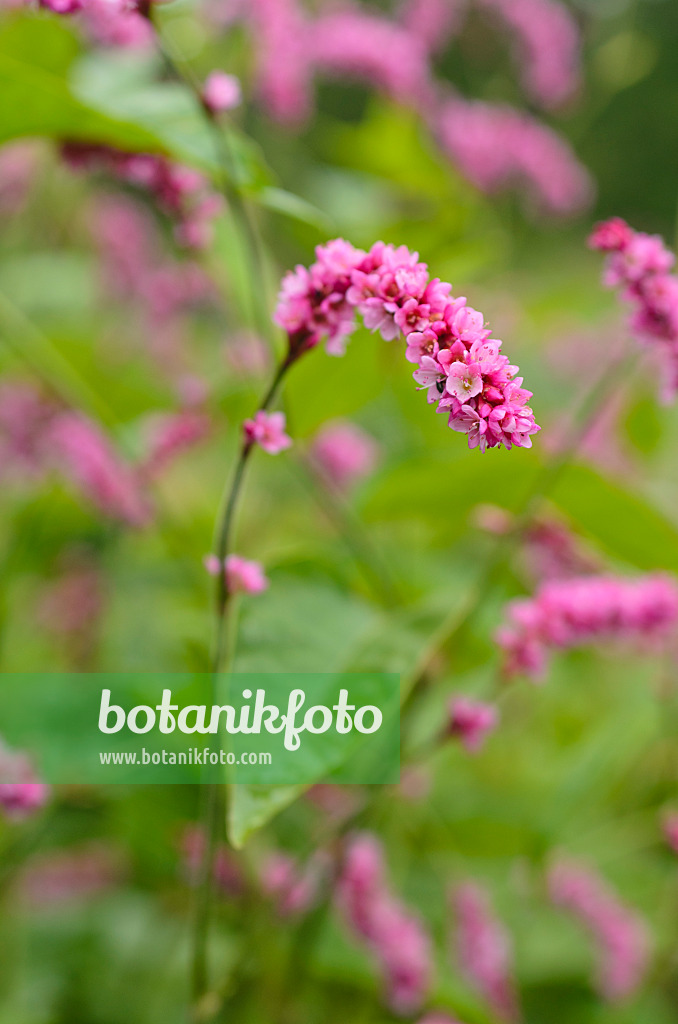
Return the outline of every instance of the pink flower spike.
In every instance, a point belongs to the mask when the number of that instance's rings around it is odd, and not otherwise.
[[[228,592],[231,594],[239,592],[257,594],[267,590],[269,582],[260,563],[247,560],[238,555],[232,554],[227,557],[225,567]]]
[[[270,454],[275,455],[291,447],[293,441],[285,433],[286,418],[283,412],[268,413],[260,409],[253,418],[245,421],[243,425],[245,436],[249,442],[258,444],[263,450]]]
[[[237,77],[220,71],[214,71],[207,78],[204,84],[202,96],[204,105],[212,114],[216,114],[233,109],[242,103],[242,95],[240,83]]]
[[[454,362],[450,365],[446,385],[446,391],[455,397],[463,404],[480,393],[483,388],[483,380],[479,364],[473,363]]]
[[[488,734],[492,732],[497,726],[499,719],[497,708],[493,705],[463,697],[456,697],[450,702],[449,711],[449,731],[452,736],[458,737],[468,751],[472,753],[478,752],[482,746]]]

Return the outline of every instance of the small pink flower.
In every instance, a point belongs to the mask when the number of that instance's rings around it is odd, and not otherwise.
[[[463,404],[480,393],[483,388],[483,380],[479,365],[474,363],[453,362],[449,368],[446,384],[446,391],[455,397]]]
[[[268,580],[260,563],[244,559],[240,556],[233,554],[227,557],[225,567],[227,584],[229,593],[241,592],[255,594],[265,591],[269,585]]]
[[[245,421],[243,425],[245,436],[249,442],[256,443],[266,452],[273,455],[277,454],[289,448],[292,444],[291,438],[285,434],[286,417],[282,412],[269,413],[260,409],[253,418]]]
[[[242,98],[240,82],[237,77],[220,71],[214,71],[207,78],[204,84],[202,96],[204,104],[211,113],[216,114],[232,109],[240,105]]]
[[[477,752],[483,744],[488,734],[492,732],[497,726],[499,718],[497,708],[493,705],[463,697],[456,697],[450,702],[449,713],[449,731],[451,735],[458,737],[469,752]]]
[[[215,577],[218,576],[221,568],[221,564],[217,555],[213,554],[208,554],[203,560],[204,567],[208,574]]]

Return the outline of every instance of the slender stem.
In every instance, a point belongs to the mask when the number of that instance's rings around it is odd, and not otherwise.
[[[181,67],[164,42],[160,28],[157,23],[153,23],[157,48],[169,73],[191,91],[203,116],[214,142],[219,167],[218,184],[229,208],[232,212],[234,221],[246,243],[247,256],[250,264],[250,280],[259,282],[262,287],[266,280],[266,269],[261,240],[250,210],[244,200],[236,183],[237,170],[227,135],[220,127],[218,117],[207,108],[203,100],[201,85],[189,65],[182,60]],[[261,303],[255,300],[250,290],[249,299],[251,304],[250,317],[259,332],[273,347],[272,324],[266,314],[268,303]]]
[[[206,1021],[212,1019],[219,1009],[218,1002],[211,989],[208,955],[208,947],[213,891],[214,863],[220,820],[220,800],[221,788],[218,783],[210,782],[206,785],[203,817],[205,844],[198,873],[194,920],[191,976],[194,1021]],[[249,461],[254,446],[252,441],[244,440],[217,524],[216,537],[216,552],[220,568],[217,577],[215,597],[215,641],[212,661],[211,682],[212,694],[216,693],[219,675],[227,665],[231,654],[228,641],[231,601],[224,566],[230,550],[235,519]],[[294,356],[288,355],[280,363],[258,407],[258,411],[266,411],[274,400],[287,371],[294,361]]]

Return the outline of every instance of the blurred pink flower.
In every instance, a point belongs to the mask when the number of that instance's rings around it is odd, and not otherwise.
[[[587,171],[578,161],[566,142],[551,129],[526,113],[510,107],[452,98],[442,106],[435,122],[441,145],[461,171],[477,188],[490,193],[510,186],[523,185],[545,210],[557,216],[577,213],[588,205],[592,196],[592,183]]]
[[[557,0],[480,0],[481,5],[501,18],[507,27],[514,32],[518,46],[519,64],[525,85],[534,100],[547,108],[558,106],[571,97],[580,84],[580,43],[578,26],[573,15],[565,5]]]
[[[32,140],[22,140],[4,145],[0,150],[0,215],[5,216],[17,215],[23,210],[36,178],[42,156],[42,147],[39,142]]]
[[[312,23],[308,32],[310,52],[315,66],[323,72],[362,79],[391,96],[397,101],[416,106],[432,102],[433,87],[430,78],[427,49],[422,39],[396,22],[347,4],[341,8],[323,13]]]
[[[678,854],[678,812],[673,811],[666,815],[663,822],[663,831],[666,841],[673,851]]]
[[[468,5],[468,0],[405,0],[401,7],[400,20],[410,35],[423,43],[427,51],[435,53],[443,49],[459,29]]]
[[[69,411],[58,414],[49,426],[48,441],[51,456],[84,495],[108,516],[135,527],[145,526],[151,518],[151,510],[141,490],[133,469],[122,461],[100,429],[95,423],[79,413]]]
[[[43,910],[48,907],[85,900],[112,888],[121,878],[121,866],[119,854],[105,845],[92,843],[88,845],[45,853],[30,860],[20,876],[19,887],[22,896],[28,904],[38,910]]]
[[[660,237],[634,231],[621,218],[615,218],[597,226],[589,241],[591,247],[607,254],[604,282],[608,287],[620,287],[622,299],[630,305],[632,311],[630,326],[632,332],[642,344],[657,352],[661,361],[663,379],[661,397],[667,402],[672,401],[678,392],[678,275],[670,273],[675,263],[675,255],[666,248]]]
[[[272,117],[284,123],[298,124],[304,120],[310,112],[312,100],[312,69],[307,30],[307,20],[298,0],[249,0],[246,10],[246,15],[253,27],[255,43],[257,86],[262,102]]]
[[[372,473],[377,463],[379,454],[379,446],[371,436],[350,421],[334,421],[323,426],[313,439],[310,450],[312,462],[322,475],[341,491],[348,490],[355,484]]]
[[[137,49],[151,48],[153,41],[153,28],[150,20],[141,14],[134,0],[74,0],[80,3],[82,8],[80,18],[87,34],[92,42],[97,46]]]
[[[206,414],[196,410],[185,410],[177,413],[167,414],[153,418],[150,424],[147,453],[138,470],[143,480],[155,478],[164,471],[176,458],[200,445],[209,437],[212,425],[210,419]]]
[[[513,976],[512,952],[509,937],[504,927],[493,913],[488,893],[478,884],[470,881],[455,885],[451,895],[451,903],[455,920],[455,937],[456,959],[463,973],[469,982],[483,997],[500,1020],[508,1022],[518,1021],[520,1015]]]
[[[594,938],[599,955],[597,986],[602,997],[611,1002],[617,1002],[629,998],[641,985],[648,966],[649,952],[649,940],[646,926],[637,913],[624,905],[596,872],[575,862],[561,860],[549,870],[548,882],[551,899],[556,905],[569,911],[587,928]]]
[[[311,908],[317,901],[322,880],[327,868],[327,858],[321,853],[317,853],[302,868],[295,859],[282,852],[271,853],[265,860],[260,871],[260,881],[263,892],[273,899],[278,913],[283,917],[291,917],[301,915]]]
[[[376,838],[368,834],[358,834],[349,841],[336,888],[336,900],[348,925],[368,946],[378,963],[383,977],[388,1004],[395,1013],[408,1015],[417,1011],[428,994],[432,983],[433,963],[430,939],[422,924],[391,892],[386,881],[382,850]]]
[[[82,671],[91,669],[98,642],[100,627],[105,605],[106,587],[100,566],[84,551],[73,549],[67,551],[63,558],[58,577],[46,584],[40,596],[37,612],[38,621],[50,633],[61,640],[67,649],[72,665]]]
[[[175,235],[180,243],[188,247],[203,248],[211,243],[212,222],[222,209],[223,203],[221,197],[213,191],[207,179],[199,172],[185,166],[172,162],[165,157],[146,153],[129,153],[104,145],[67,141],[62,144],[62,155],[68,166],[77,171],[96,170],[106,171],[115,178],[151,194],[164,212],[176,220]]]
[[[498,709],[494,705],[464,697],[460,696],[452,698],[449,707],[449,731],[452,736],[458,737],[468,751],[474,753],[480,750],[489,734],[496,729],[499,719]]]
[[[0,807],[8,818],[18,821],[30,816],[42,808],[48,800],[51,788],[37,779],[29,757],[25,753],[13,751],[0,741]]]
[[[203,87],[202,96],[203,102],[211,113],[216,114],[230,110],[240,105],[242,101],[242,94],[239,80],[236,76],[219,71],[213,71],[206,79]]]
[[[242,376],[259,376],[268,370],[270,365],[270,353],[268,347],[262,338],[254,334],[241,333],[228,338],[224,347],[224,355],[227,363],[234,372]]]
[[[678,586],[671,577],[658,573],[630,579],[608,576],[586,576],[548,582],[540,587],[533,598],[513,600],[506,608],[506,622],[496,634],[496,639],[504,654],[504,672],[510,676],[522,673],[538,678],[546,671],[550,651],[615,641],[641,645],[656,645],[666,641],[678,624]]]
[[[285,432],[285,414],[281,412],[269,413],[263,410],[259,410],[252,419],[246,420],[243,425],[245,437],[249,443],[257,444],[265,451],[272,455],[276,455],[292,446],[292,440]]]
[[[56,411],[55,405],[33,386],[22,381],[5,380],[0,385],[0,475],[5,481],[12,477],[37,478],[45,473],[47,466],[47,453],[45,443],[46,431]]]

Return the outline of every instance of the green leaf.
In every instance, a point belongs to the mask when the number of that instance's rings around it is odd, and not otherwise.
[[[651,505],[642,495],[632,492],[585,466],[573,466],[568,469],[554,489],[553,499],[577,524],[581,530],[592,536],[601,547],[615,557],[644,570],[664,569],[678,573],[678,526]]]
[[[54,20],[18,16],[2,26],[0,34],[0,92],[2,96],[2,115],[0,119],[0,143],[19,137],[43,136],[93,141],[130,149],[158,149],[158,141],[138,125],[123,122],[94,109],[73,94],[64,75],[77,50],[77,44],[70,31]]]
[[[324,233],[330,233],[333,227],[331,219],[322,211],[315,206],[300,197],[281,188],[266,186],[256,193],[256,199],[263,207],[286,216],[317,229]]]
[[[359,599],[320,580],[303,580],[279,577],[274,586],[244,613],[234,670],[240,672],[278,672],[391,671],[409,678],[420,654],[441,618],[438,610],[403,612],[396,616],[388,616]],[[251,835],[297,798],[306,786],[276,786],[272,787],[235,785],[231,789],[228,823],[229,836],[234,846],[241,847]],[[334,750],[327,740],[327,766],[334,766]]]

